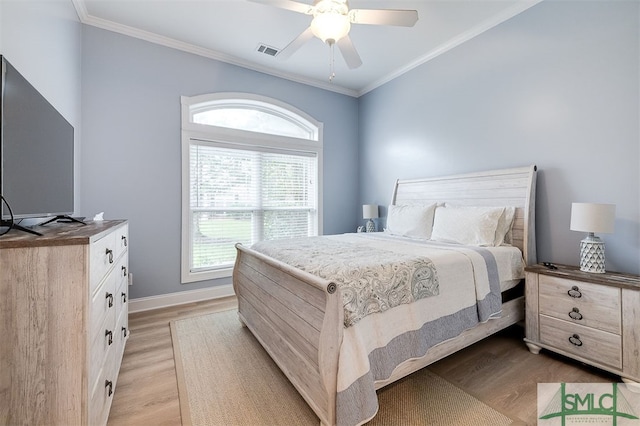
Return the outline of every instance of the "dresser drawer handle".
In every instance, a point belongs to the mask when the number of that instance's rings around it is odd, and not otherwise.
[[[113,392],[113,385],[112,381],[108,380],[105,380],[105,388],[108,388],[108,395],[109,397],[112,396]]]
[[[123,337],[127,338],[126,337],[128,336],[128,332],[127,328],[123,326],[122,329]]]
[[[110,264],[112,264],[114,260],[113,259],[113,251],[110,249],[106,248],[106,250],[105,254],[108,255],[108,259]]]
[[[573,286],[570,290],[567,291],[568,295],[574,298],[581,298],[582,296],[582,294],[577,286]]]
[[[113,332],[110,330],[105,330],[105,337],[108,337],[108,344],[109,346],[113,344]]]
[[[575,334],[574,334],[568,338],[569,342],[574,345],[579,347],[583,344],[581,340],[580,339],[579,335]]]
[[[571,319],[576,320],[581,320],[583,319],[583,315],[579,312],[579,309],[574,307],[568,314]]]
[[[121,294],[123,304],[124,303],[128,302],[127,301],[127,293],[123,292]]]
[[[126,247],[127,245],[127,237],[123,235],[121,238],[122,242],[123,242],[123,246]]]
[[[108,306],[109,308],[113,307],[113,300],[114,302],[113,294],[108,292],[107,292],[105,297],[108,301]]]
[[[126,266],[122,266],[121,269],[123,273],[123,277],[126,277],[127,275],[127,268]]]

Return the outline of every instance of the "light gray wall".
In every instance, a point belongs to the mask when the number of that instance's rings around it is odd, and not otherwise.
[[[388,205],[394,179],[431,176],[534,164],[538,165],[537,220],[538,260],[577,265],[579,260],[579,242],[585,235],[569,230],[571,202],[601,202],[617,204],[615,234],[601,235],[606,242],[607,269],[638,274],[640,270],[639,31],[640,3],[633,1],[604,2],[590,1],[544,1],[536,6],[360,98],[360,202]]]
[[[76,179],[75,198],[75,208],[77,212],[80,208],[79,177],[79,164],[81,145],[80,137],[81,131],[81,98],[80,91],[81,69],[81,26],[74,8],[70,0],[28,1],[0,0],[0,53],[74,126],[75,140],[75,175]]]
[[[135,277],[130,297],[137,298],[200,288],[231,282],[227,279],[180,285],[181,171],[180,97],[217,92],[247,92],[275,98],[292,105],[324,123],[324,224],[324,234],[340,233],[355,229],[357,218],[357,99],[314,88],[99,29],[85,26],[83,30],[83,73],[82,86],[83,120],[82,182],[83,214],[89,217],[103,210],[107,219],[125,218],[130,220],[130,268]]]
[[[546,1],[357,100],[79,24],[70,1],[1,1],[0,6],[0,50],[76,128],[76,152],[81,151],[81,170],[77,170],[75,182],[81,182],[79,214],[89,216],[104,210],[107,218],[128,218],[131,222],[131,266],[136,278],[131,297],[135,298],[211,286],[220,282],[179,285],[180,231],[180,96],[220,91],[246,91],[276,98],[295,106],[325,123],[324,233],[348,232],[361,222],[361,203],[388,204],[394,179],[463,172],[536,163],[539,167],[537,207],[539,260],[577,264],[580,233],[568,231],[571,201],[611,202],[617,204],[616,233],[605,237],[608,269],[640,273],[639,72],[639,9],[637,2],[564,2]]]

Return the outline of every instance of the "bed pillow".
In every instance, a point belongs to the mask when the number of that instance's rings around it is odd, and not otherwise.
[[[477,246],[493,246],[496,241],[496,233],[499,221],[504,212],[505,207],[462,207],[447,206],[443,207],[438,207],[435,212],[434,221],[431,240]]]
[[[494,242],[494,246],[499,246],[504,244],[508,245],[512,245],[512,231],[513,221],[515,216],[515,212],[516,208],[510,206],[504,208],[504,212],[500,217],[496,231],[496,238]]]
[[[425,239],[430,239],[433,223],[434,213],[436,208],[436,204],[430,204],[428,205],[389,205],[386,231],[392,234],[414,238]]]

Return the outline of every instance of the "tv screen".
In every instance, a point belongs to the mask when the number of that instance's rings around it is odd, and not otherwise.
[[[14,218],[42,217],[58,215],[71,215],[74,210],[74,129],[66,120],[4,57],[0,56],[2,67],[2,78],[0,112],[1,121],[0,144],[0,192],[11,208]],[[1,211],[3,221],[10,218],[9,212],[3,202]]]

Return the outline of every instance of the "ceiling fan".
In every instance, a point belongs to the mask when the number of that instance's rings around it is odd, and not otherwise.
[[[278,53],[277,58],[282,59],[287,59],[304,44],[315,36],[330,46],[332,50],[331,58],[332,63],[330,79],[333,80],[333,46],[337,45],[348,67],[352,69],[362,66],[362,61],[348,34],[352,24],[387,25],[411,27],[418,21],[418,14],[416,10],[371,9],[349,9],[348,0],[314,0],[313,5],[306,4],[291,0],[251,0],[253,1],[313,16],[310,26]]]

